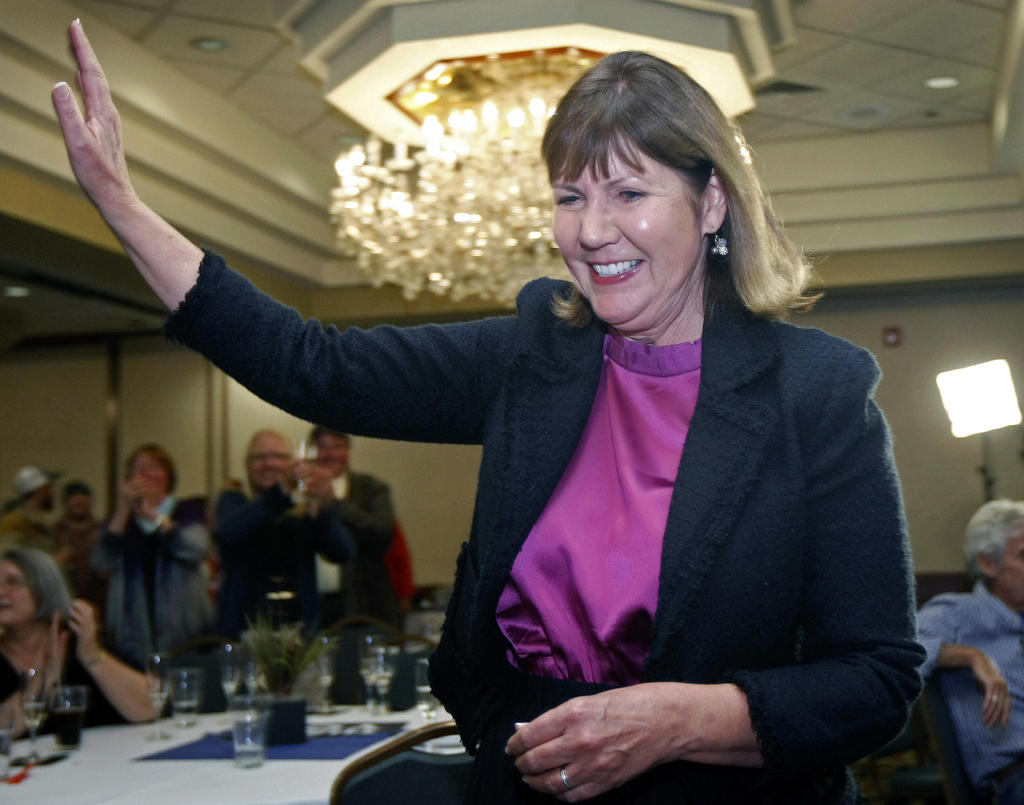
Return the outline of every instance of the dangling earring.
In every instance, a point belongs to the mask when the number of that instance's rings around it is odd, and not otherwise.
[[[729,253],[729,249],[727,239],[716,232],[713,235],[713,243],[709,252],[717,257],[726,257]]]

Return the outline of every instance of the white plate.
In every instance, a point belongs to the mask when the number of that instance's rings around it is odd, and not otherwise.
[[[429,754],[442,755],[457,755],[466,753],[459,735],[448,735],[439,737],[414,746],[413,750]]]

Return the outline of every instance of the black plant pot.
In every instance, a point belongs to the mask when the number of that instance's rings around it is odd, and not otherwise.
[[[275,745],[302,743],[306,742],[306,700],[299,698],[278,698],[271,701],[268,728],[267,745]]]

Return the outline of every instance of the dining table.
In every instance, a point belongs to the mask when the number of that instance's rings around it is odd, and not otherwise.
[[[12,765],[6,782],[0,782],[0,801],[30,805],[243,805],[326,805],[333,781],[347,764],[400,733],[429,723],[417,708],[399,712],[372,712],[361,706],[338,707],[325,714],[307,714],[307,742],[268,748],[263,765],[245,769],[235,765],[228,718],[225,712],[201,714],[193,726],[182,727],[170,719],[162,719],[159,725],[170,738],[154,740],[154,723],[94,727],[83,730],[81,745],[54,762],[32,766],[20,782],[9,782],[21,769]],[[37,752],[42,759],[66,754],[56,746],[53,734],[37,738]],[[13,757],[29,755],[29,741],[24,739],[13,742]]]

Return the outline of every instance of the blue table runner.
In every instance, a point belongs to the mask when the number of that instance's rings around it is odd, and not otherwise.
[[[269,760],[283,759],[296,760],[338,760],[383,740],[401,731],[405,725],[401,723],[383,723],[377,724],[354,723],[348,724],[317,725],[310,730],[329,733],[308,738],[304,743],[268,746],[264,756]],[[201,738],[185,744],[137,758],[141,760],[209,759],[230,759],[235,757],[231,730],[207,733]]]

